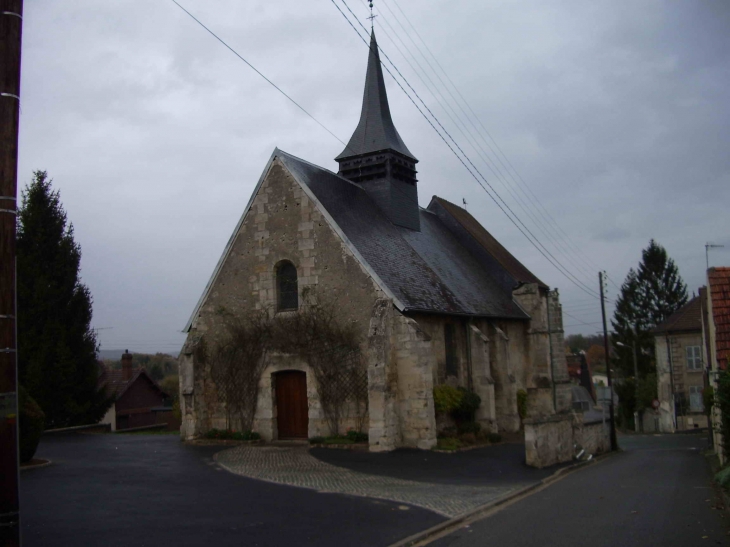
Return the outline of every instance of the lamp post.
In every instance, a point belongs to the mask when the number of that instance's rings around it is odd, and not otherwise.
[[[635,425],[635,431],[640,432],[639,417],[639,412],[638,408],[639,402],[639,386],[638,365],[638,361],[636,343],[636,337],[638,337],[637,329],[634,329],[635,337],[633,343],[629,346],[617,340],[616,345],[623,347],[631,347],[632,349],[634,370],[635,388],[635,405],[636,405],[634,413]]]

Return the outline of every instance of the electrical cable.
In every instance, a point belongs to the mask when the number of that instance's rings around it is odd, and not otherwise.
[[[525,225],[476,167],[468,156],[441,123],[402,74],[384,51],[378,46],[379,51],[383,54],[394,69],[412,91],[440,127],[449,138],[471,166],[480,176],[498,199],[498,201],[478,179],[439,131],[384,63],[380,63],[415,106],[419,112],[449,148],[452,152],[487,194],[518,229],[552,265],[583,291],[592,296],[599,299],[599,295],[565,269],[562,265]],[[340,9],[334,0],[330,0],[353,29],[361,40],[369,47],[368,42],[363,38],[344,12]],[[360,22],[344,0],[341,0],[348,10],[363,28],[367,32],[366,28]],[[506,206],[512,216],[505,211]],[[531,235],[529,237],[525,231]],[[524,231],[520,226],[524,227]]]

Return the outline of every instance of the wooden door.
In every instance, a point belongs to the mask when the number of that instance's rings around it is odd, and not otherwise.
[[[277,415],[278,439],[308,438],[308,407],[306,385],[306,373],[299,371],[285,371],[276,374],[275,390],[277,405]]]

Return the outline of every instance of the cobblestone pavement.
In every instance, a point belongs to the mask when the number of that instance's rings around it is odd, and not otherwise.
[[[321,492],[338,493],[382,499],[408,504],[428,509],[446,517],[456,517],[526,485],[524,483],[495,486],[472,486],[437,484],[398,479],[392,477],[363,474],[323,462],[310,455],[307,447],[240,446],[215,454],[215,460],[225,469],[236,474],[265,481],[317,490]]]

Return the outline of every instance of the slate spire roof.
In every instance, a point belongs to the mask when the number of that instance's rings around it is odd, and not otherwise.
[[[410,158],[414,163],[418,161],[407,148],[397,131],[391,117],[376,38],[373,30],[371,34],[370,50],[360,120],[346,148],[334,159],[338,161],[344,158],[390,149]]]

